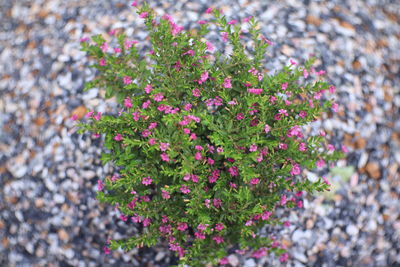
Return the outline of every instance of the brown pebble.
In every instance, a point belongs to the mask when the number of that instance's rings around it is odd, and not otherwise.
[[[65,241],[69,240],[69,236],[67,232],[66,233],[65,229],[62,228],[58,230],[58,234],[59,238],[63,241]]]
[[[35,200],[35,206],[38,208],[42,208],[44,206],[44,202],[43,198],[39,198]]]
[[[360,138],[357,139],[355,143],[355,147],[358,149],[364,149],[366,145],[366,143],[367,143],[365,138],[360,137]]]
[[[381,174],[380,171],[379,164],[375,162],[368,162],[365,168],[367,173],[371,178],[376,179],[380,178]]]
[[[83,106],[79,106],[73,110],[71,115],[77,115],[78,119],[82,119],[87,112],[87,109]]]
[[[310,15],[306,17],[306,21],[308,24],[312,24],[318,27],[320,26],[322,21],[321,20],[321,19],[315,16],[311,15]]]

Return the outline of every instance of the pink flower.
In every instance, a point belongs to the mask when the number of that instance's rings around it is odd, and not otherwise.
[[[125,222],[129,219],[128,218],[126,215],[122,214],[121,213],[120,218],[121,220]]]
[[[202,160],[202,156],[201,152],[196,152],[195,155],[195,159],[198,160]]]
[[[142,103],[142,109],[146,109],[150,106],[151,102],[152,101],[148,100]]]
[[[132,81],[131,77],[127,76],[124,76],[123,78],[123,82],[126,86],[127,85],[132,83]]]
[[[297,63],[293,60],[291,59],[289,60],[291,65],[297,65]]]
[[[335,102],[333,103],[332,104],[332,109],[334,112],[338,112],[338,107],[339,107],[337,103]]]
[[[131,221],[135,223],[138,223],[142,221],[140,216],[136,214],[132,217],[131,216]]]
[[[196,88],[192,90],[192,95],[196,97],[200,97],[201,95],[201,93],[199,89],[197,88]]]
[[[237,185],[235,183],[231,182],[230,182],[229,186],[232,188],[237,188]]]
[[[102,52],[106,53],[108,49],[108,43],[106,42],[104,42],[100,47],[102,51]]]
[[[306,144],[302,142],[302,143],[299,144],[299,151],[306,151],[307,150],[306,145]]]
[[[197,23],[200,25],[206,24],[208,22],[204,20],[199,20]]]
[[[270,211],[266,211],[262,214],[261,219],[264,220],[268,220],[269,218],[272,214]]]
[[[222,200],[217,198],[213,199],[213,204],[215,208],[220,208],[222,203]]]
[[[224,239],[220,236],[214,236],[212,239],[218,244],[225,242],[224,241]]]
[[[258,259],[267,255],[267,248],[261,248],[257,250],[258,251],[253,252],[251,256]]]
[[[213,9],[214,8],[211,7],[207,8],[208,9],[204,12],[207,14],[208,14],[212,13]]]
[[[195,51],[193,50],[188,50],[188,51],[182,54],[183,55],[187,55],[194,56],[195,55]]]
[[[270,127],[267,123],[264,127],[264,129],[265,133],[271,132],[270,131]]]
[[[170,195],[169,192],[165,191],[166,190],[161,190],[162,192],[162,198],[165,199],[170,199]]]
[[[333,94],[335,92],[336,88],[335,86],[330,86],[329,89],[329,93]]]
[[[304,68],[303,72],[303,76],[304,78],[308,78],[309,74],[306,68],[305,70]]]
[[[220,231],[221,231],[225,228],[223,224],[221,223],[217,223],[215,227],[215,230]]]
[[[222,147],[218,147],[217,149],[217,153],[223,153],[224,151],[224,149]]]
[[[328,144],[327,147],[329,151],[335,151],[335,147],[331,144]]]
[[[185,104],[183,109],[187,111],[190,111],[192,107],[192,104],[188,103],[189,104]]]
[[[196,140],[197,139],[197,135],[195,133],[191,133],[189,139],[190,140]]]
[[[123,139],[121,134],[118,133],[116,136],[115,135],[113,139],[116,141],[121,141]]]
[[[150,132],[147,128],[146,130],[142,131],[141,135],[144,137],[147,137],[151,135],[151,130]]]
[[[258,151],[256,150],[258,149],[257,145],[253,144],[251,145],[250,146],[249,151],[252,152]]]
[[[252,220],[248,220],[247,222],[246,220],[245,226],[250,226],[254,223],[253,222]]]
[[[229,172],[231,176],[237,176],[239,175],[238,168],[239,167],[234,166],[232,168],[231,166],[228,170],[228,172]]]
[[[106,60],[103,58],[101,58],[99,64],[101,66],[106,66]]]
[[[229,40],[229,34],[226,32],[222,32],[221,35],[223,41],[226,42]]]
[[[190,129],[186,128],[184,128],[183,131],[185,134],[190,134]]]
[[[286,150],[288,147],[288,145],[284,143],[281,143],[278,145],[279,149]]]
[[[295,163],[295,164],[292,165],[292,168],[290,172],[291,175],[296,175],[300,174],[301,170],[299,165]]]
[[[148,16],[148,12],[143,12],[138,16],[141,18],[146,18]]]
[[[133,120],[138,121],[140,118],[140,112],[133,112],[132,114],[133,118],[132,116]]]
[[[137,7],[138,4],[137,1],[133,1],[135,2],[132,2],[131,6],[136,7]]]
[[[159,147],[161,151],[166,151],[169,147],[170,144],[168,143],[164,143],[160,142],[160,146]]]
[[[102,115],[102,114],[103,113],[99,112],[94,116],[93,117],[94,119],[98,121],[99,120],[101,119]]]
[[[97,181],[98,184],[97,189],[98,191],[102,191],[104,188],[104,183],[100,180]]]
[[[198,239],[205,239],[205,234],[201,232],[195,232],[195,237]]]
[[[130,98],[128,97],[124,99],[124,106],[128,108],[131,108],[132,106],[132,102]]]
[[[158,123],[156,122],[151,122],[148,128],[149,129],[153,129],[157,127]]]
[[[285,253],[281,255],[279,259],[281,261],[279,262],[283,262],[282,263],[287,261],[288,259],[288,253]]]
[[[206,71],[202,73],[200,79],[199,81],[198,79],[198,83],[201,84],[203,83],[208,79],[209,75],[207,71]]]
[[[348,153],[348,150],[346,146],[344,145],[341,146],[341,151],[344,153]]]
[[[149,84],[147,85],[146,86],[144,89],[147,94],[151,94],[150,93],[152,90],[152,85]]]
[[[223,84],[221,85],[225,88],[232,88],[231,81],[231,79],[227,78],[225,78]]]
[[[163,153],[160,155],[162,160],[168,162],[170,161],[170,159],[168,155],[169,154]]]
[[[187,194],[191,192],[191,191],[188,186],[184,185],[182,186],[181,186],[180,190],[183,194]]]
[[[325,166],[325,161],[323,159],[319,159],[316,164],[318,168],[321,168]]]
[[[253,17],[254,16],[249,16],[245,18],[244,17],[243,22],[245,22],[245,23],[250,21]]]
[[[238,113],[236,117],[237,120],[241,120],[244,119],[244,114],[242,113]]]
[[[300,111],[299,114],[300,117],[304,119],[307,115],[307,112],[305,111]]]
[[[250,184],[255,185],[257,185],[260,181],[260,179],[258,178],[253,178],[250,180]]]
[[[303,201],[301,200],[300,199],[297,203],[297,207],[300,208],[304,207],[303,206]]]
[[[229,25],[233,25],[237,23],[239,21],[236,20],[232,20],[228,22]]]
[[[273,45],[274,44],[263,35],[261,35],[261,39],[265,41],[263,42],[265,42],[269,45]]]
[[[183,222],[182,223],[178,223],[177,230],[181,231],[185,231],[188,227],[187,223]]]
[[[81,43],[88,42],[89,40],[89,38],[87,37],[82,37],[80,40]]]
[[[164,98],[163,94],[162,93],[158,93],[153,96],[154,101],[159,102],[161,102]]]
[[[153,180],[150,178],[150,176],[146,177],[143,177],[142,180],[142,184],[146,185],[147,186],[151,184]]]
[[[78,115],[77,114],[73,114],[70,119],[73,121],[76,121],[78,119]]]
[[[282,195],[280,201],[280,205],[282,205],[282,206],[286,205],[287,201],[287,196],[286,195]]]
[[[286,82],[282,84],[281,87],[282,90],[286,90],[288,86],[288,82]]]
[[[280,114],[287,117],[288,115],[288,114],[287,110],[283,109],[280,109],[278,110],[279,114]]]
[[[263,89],[252,88],[248,88],[250,89],[247,89],[248,93],[254,94],[256,95],[260,95],[263,91]]]
[[[143,221],[143,226],[146,227],[150,225],[151,221],[151,219],[147,218],[146,217]]]
[[[212,43],[211,43],[207,41],[206,42],[207,50],[211,52],[212,52],[216,49],[215,48]]]
[[[236,99],[233,100],[228,102],[229,105],[237,105],[238,104]]]
[[[224,265],[229,264],[229,261],[227,257],[224,257],[220,259],[219,262],[220,265]]]
[[[104,254],[108,255],[109,253],[110,255],[111,251],[109,247],[105,246],[103,248]]]

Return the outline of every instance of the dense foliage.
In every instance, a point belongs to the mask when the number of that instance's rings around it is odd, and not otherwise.
[[[115,96],[124,109],[115,116],[107,116],[91,111],[85,116],[89,119],[78,124],[81,133],[89,131],[97,136],[104,135],[106,151],[101,158],[104,163],[111,162],[120,168],[119,174],[99,182],[98,200],[118,206],[120,218],[128,223],[142,224],[143,230],[139,235],[111,242],[111,249],[121,247],[128,250],[138,246],[152,246],[162,238],[168,242],[171,250],[176,251],[181,263],[197,266],[209,262],[227,263],[226,256],[228,245],[240,244],[241,252],[252,249],[254,257],[260,257],[272,252],[281,257],[282,262],[288,258],[283,245],[269,236],[259,236],[258,231],[264,224],[274,225],[282,223],[275,213],[277,207],[302,207],[302,196],[304,192],[328,190],[329,182],[322,179],[312,182],[305,178],[304,170],[323,166],[339,158],[342,154],[328,143],[324,133],[305,137],[302,126],[320,118],[324,112],[337,109],[337,104],[327,98],[324,91],[334,92],[334,87],[323,81],[324,71],[315,71],[311,60],[300,66],[293,60],[277,74],[267,75],[263,68],[266,48],[272,43],[262,35],[254,18],[244,18],[249,30],[245,33],[237,20],[228,21],[218,9],[207,9],[209,21],[199,21],[199,29],[185,32],[168,14],[157,20],[154,12],[146,3],[136,9],[140,18],[144,19],[152,49],[146,56],[138,53],[137,44],[122,33],[114,33],[119,44],[112,48],[101,35],[92,37],[92,43],[87,39],[82,39],[82,49],[97,62],[93,65],[100,73],[86,88],[105,88],[107,98]],[[215,50],[213,44],[205,39],[211,25],[216,25],[222,41],[232,46],[232,51],[228,57]],[[248,50],[242,41],[252,40],[253,47]]]

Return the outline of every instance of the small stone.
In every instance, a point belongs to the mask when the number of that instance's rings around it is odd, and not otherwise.
[[[314,227],[315,221],[311,219],[308,219],[306,223],[307,230],[308,229],[312,229]]]
[[[357,168],[358,167],[360,170],[363,166],[364,167],[368,160],[368,154],[365,152],[363,152],[359,160]]]
[[[54,195],[54,201],[59,204],[64,203],[65,201],[65,197],[62,195],[57,193],[57,194]]]
[[[367,143],[365,138],[359,137],[361,138],[358,138],[355,142],[355,147],[358,149],[363,149],[365,148]]]
[[[44,202],[43,198],[39,198],[35,199],[35,206],[38,208],[42,208],[44,206]]]
[[[366,171],[371,178],[375,179],[379,179],[381,176],[379,165],[377,162],[368,162],[366,166]]]
[[[305,254],[299,251],[294,251],[293,253],[293,257],[301,262],[306,263],[307,261],[307,257],[304,255]]]
[[[351,254],[350,250],[348,246],[344,246],[340,251],[340,255],[345,258],[349,258]]]
[[[161,251],[160,251],[156,254],[155,261],[159,261],[163,259],[165,256],[165,252]]]
[[[233,254],[229,255],[228,258],[229,264],[230,264],[235,267],[236,266],[240,265],[239,264],[239,260],[237,256]]]
[[[37,256],[35,257],[42,258],[45,254],[45,249],[44,251],[43,247],[39,246],[36,250],[35,255]]]
[[[256,265],[256,261],[255,263],[254,259],[250,258],[252,259],[247,259],[244,264],[245,267],[255,267]]]
[[[348,235],[353,236],[357,235],[359,232],[359,230],[355,225],[351,224],[346,227],[346,231]]]
[[[79,106],[73,110],[71,114],[71,116],[76,115],[77,115],[77,116],[79,120],[82,119],[87,112],[87,110],[85,106]]]
[[[65,242],[69,240],[69,235],[65,229],[62,228],[58,230],[58,235],[61,240]]]
[[[309,24],[315,25],[315,26],[319,27],[321,24],[321,19],[317,17],[312,15],[308,15],[306,18],[306,22]]]

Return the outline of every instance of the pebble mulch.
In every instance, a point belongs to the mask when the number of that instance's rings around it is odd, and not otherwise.
[[[22,0],[18,1],[0,1],[0,191],[0,266],[169,266],[177,260],[165,248],[135,249],[128,253],[117,251],[105,256],[101,249],[109,237],[118,238],[139,231],[131,225],[118,220],[118,214],[113,207],[100,205],[95,198],[97,180],[113,173],[113,166],[100,167],[101,140],[78,135],[69,119],[72,112],[82,119],[86,107],[105,112],[116,111],[113,102],[99,99],[105,93],[101,90],[82,91],[84,80],[93,76],[84,54],[78,50],[80,38],[109,31],[114,28],[122,28],[135,39],[141,41],[146,38],[142,24],[127,2],[121,1],[97,1]],[[275,44],[267,50],[271,57],[266,66],[269,70],[278,69],[291,58],[301,63],[312,53],[320,59],[318,64],[327,71],[332,82],[337,88],[337,100],[341,106],[339,112],[324,118],[321,125],[327,132],[334,133],[337,144],[343,142],[349,149],[348,155],[331,174],[334,187],[330,193],[304,199],[305,208],[286,213],[293,225],[280,231],[281,240],[289,249],[288,266],[400,266],[400,64],[400,2],[386,0],[280,1],[244,0],[149,1],[159,14],[170,13],[180,25],[193,26],[208,6],[219,6],[233,19],[253,15],[261,21],[263,33]],[[229,259],[231,266],[280,266],[277,258],[255,259],[230,255]]]

